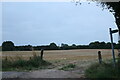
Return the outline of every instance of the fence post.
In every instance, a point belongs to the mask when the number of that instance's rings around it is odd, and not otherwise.
[[[40,55],[41,59],[42,61],[43,59],[43,53],[44,49],[41,49],[41,57]]]
[[[113,39],[112,32],[114,32],[110,29],[112,28],[109,28],[111,41],[112,53],[114,66],[115,66],[116,63],[114,50]]]
[[[118,67],[120,67],[120,49],[118,49]]]
[[[98,51],[98,58],[100,65],[102,62],[102,60],[101,51]]]

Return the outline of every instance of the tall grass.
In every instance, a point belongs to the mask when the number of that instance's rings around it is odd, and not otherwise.
[[[86,68],[85,75],[88,79],[89,78],[119,78],[120,80],[120,66],[118,62],[117,61],[115,68],[113,65],[112,61],[108,61],[106,64],[105,62],[101,64],[95,63],[91,65],[87,70]]]
[[[59,69],[60,70],[65,70],[66,71],[74,69],[76,66],[75,64],[68,64]]]
[[[2,61],[2,69],[3,71],[10,70],[31,70],[35,68],[46,68],[44,67],[48,66],[52,64],[44,60],[43,59],[42,61],[40,56],[35,56],[33,57],[32,57],[28,60],[22,60],[24,59],[20,58],[19,59],[14,61],[12,60],[8,60],[7,57],[3,60]]]

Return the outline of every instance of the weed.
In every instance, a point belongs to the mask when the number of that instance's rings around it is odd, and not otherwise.
[[[110,63],[104,63],[100,64],[96,63],[92,64],[87,70],[86,68],[85,75],[87,78],[120,78],[120,70],[118,66],[117,65],[116,63],[116,67],[114,67],[112,62],[108,62]]]
[[[44,60],[40,60],[42,59],[38,56],[35,56],[29,60],[25,60],[19,59],[15,61],[11,61],[4,59],[6,60],[2,60],[3,65],[2,63],[2,69],[5,70],[14,70],[12,69],[16,70],[17,68],[17,70],[21,69],[25,70],[23,69],[27,70],[31,70],[35,68],[42,68],[50,65],[52,64]]]
[[[76,66],[75,64],[69,64],[67,65],[66,65],[59,69],[60,70],[65,70],[65,71],[74,69]]]

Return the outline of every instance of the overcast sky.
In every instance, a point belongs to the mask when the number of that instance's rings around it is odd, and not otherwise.
[[[109,29],[110,27],[114,29],[116,29],[117,28],[115,22],[114,16],[107,10],[103,10],[102,12],[102,8],[100,6],[96,6],[96,3],[93,3],[89,4],[86,2],[85,2],[80,5],[76,6],[75,3],[67,2],[66,3],[60,2],[41,2],[37,3],[29,2],[22,2],[24,3],[18,2],[19,3],[13,2],[9,2],[11,3],[3,3],[2,8],[2,28],[3,41],[9,40],[14,42],[16,46],[17,45],[25,45],[29,44],[34,45],[44,45],[54,42],[58,45],[62,44],[60,43],[73,44],[89,44],[90,42],[97,41],[101,41],[110,42],[109,33]],[[114,40],[116,43],[118,39],[118,35],[116,33],[114,36]]]

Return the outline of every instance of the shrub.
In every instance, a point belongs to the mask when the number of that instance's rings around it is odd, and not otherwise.
[[[86,68],[85,75],[87,78],[120,78],[120,70],[118,66],[117,65],[116,63],[116,67],[114,67],[112,62],[108,62],[110,63],[104,63],[100,64],[96,63],[92,64],[87,70]]]
[[[11,61],[7,60],[8,59],[2,60],[3,65],[2,63],[2,69],[5,70],[18,69],[22,69],[31,70],[33,68],[41,68],[52,64],[44,60],[40,60],[42,59],[38,56],[36,56],[34,57],[29,60],[24,60],[20,59],[15,61]]]

